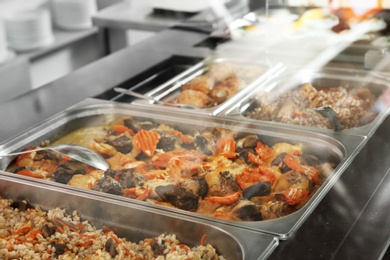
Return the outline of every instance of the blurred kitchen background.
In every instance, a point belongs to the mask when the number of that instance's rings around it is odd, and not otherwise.
[[[167,21],[160,25],[159,21],[155,21],[154,26],[144,27],[140,25],[146,19],[151,19],[147,14],[151,8],[148,4],[154,0],[21,0],[20,0],[0,0],[0,103],[9,100],[30,90],[38,88],[98,59],[112,52],[130,45],[135,44],[154,35],[159,31],[173,24],[178,21]],[[125,23],[120,30],[110,30],[110,36],[102,35],[107,31],[102,31],[99,25],[93,22],[93,17],[98,16],[109,19],[104,16],[110,12],[110,8],[117,8],[118,15],[135,17],[130,30]],[[241,6],[251,8],[262,8],[269,4],[284,4],[300,6],[326,6],[329,0],[271,0],[267,2],[263,0],[229,0],[226,2],[239,2]],[[390,7],[390,0],[382,0],[383,7]],[[366,4],[373,0],[358,0]]]

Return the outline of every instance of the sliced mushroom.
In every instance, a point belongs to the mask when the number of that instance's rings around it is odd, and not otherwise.
[[[180,183],[180,186],[193,193],[203,198],[207,195],[208,191],[208,185],[204,177],[195,177],[187,179],[186,179]]]
[[[111,238],[110,238],[106,241],[105,246],[105,250],[110,253],[110,255],[113,259],[118,253],[118,252],[116,248],[117,246],[116,242]]]
[[[262,220],[262,216],[260,211],[257,205],[254,203],[250,201],[246,200],[240,200],[238,204],[232,209],[232,214],[236,216],[239,219],[245,221],[258,221]]]
[[[107,139],[107,143],[112,146],[118,151],[125,154],[131,152],[133,148],[133,146],[132,139],[128,136],[126,134],[122,134],[120,135],[110,135]]]
[[[165,186],[157,186],[155,190],[156,193],[165,201],[170,203],[174,206],[181,209],[186,210],[194,210],[198,208],[198,201],[199,197],[191,192],[182,187],[174,185],[169,185]]]
[[[253,197],[258,196],[265,196],[270,194],[271,192],[271,184],[269,181],[265,181],[263,182],[259,182],[250,186],[243,190],[243,197],[249,200],[250,199]]]
[[[123,189],[119,182],[110,176],[104,176],[106,177],[101,178],[98,182],[93,185],[92,189],[95,190],[99,191],[116,195],[122,195],[123,191]]]

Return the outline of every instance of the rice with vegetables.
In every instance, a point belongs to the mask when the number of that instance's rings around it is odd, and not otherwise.
[[[17,206],[10,200],[0,199],[0,259],[225,259],[216,253],[216,249],[209,244],[203,246],[204,240],[203,238],[200,245],[192,247],[181,243],[174,234],[162,234],[157,237],[144,239],[136,244],[119,237],[109,228],[97,229],[87,221],[82,221],[79,214],[75,211],[68,215],[63,209],[56,208],[45,212],[38,206],[31,208],[26,207],[27,203],[21,203],[22,206]]]

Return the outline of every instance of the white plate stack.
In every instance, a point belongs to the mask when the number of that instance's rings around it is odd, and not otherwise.
[[[50,14],[48,10],[43,8],[38,8],[40,9],[22,10],[16,11],[11,13],[4,16],[4,22],[8,44],[9,47],[17,51],[27,51],[39,48],[48,45],[54,41],[53,33],[51,23],[51,19]]]
[[[55,26],[61,29],[71,30],[75,30],[86,29],[92,27],[92,17],[97,11],[97,7],[96,0],[51,0],[51,4],[53,19]]]
[[[5,32],[2,20],[0,20],[0,64],[1,64],[6,60],[7,52],[7,46]]]

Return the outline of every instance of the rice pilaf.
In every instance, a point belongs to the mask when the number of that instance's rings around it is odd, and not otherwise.
[[[87,221],[82,221],[78,212],[75,211],[68,215],[63,209],[57,208],[48,211],[44,211],[38,206],[31,208],[14,207],[13,201],[0,198],[0,259],[225,259],[216,253],[216,249],[209,244],[190,247],[182,243],[177,239],[175,234],[162,234],[157,237],[144,239],[136,244],[119,237],[109,228],[97,229]]]

